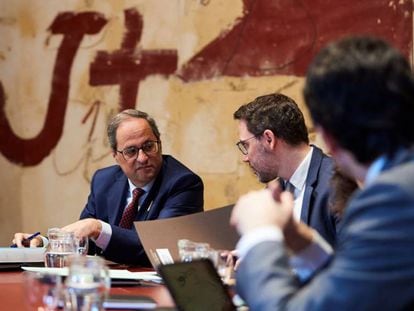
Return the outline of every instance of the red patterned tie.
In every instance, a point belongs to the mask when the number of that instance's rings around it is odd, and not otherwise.
[[[135,188],[133,191],[133,195],[132,200],[128,206],[125,209],[122,216],[121,220],[119,224],[120,227],[128,229],[132,228],[133,223],[135,219],[136,213],[137,215],[137,210],[139,198],[144,192],[145,191],[140,188]]]

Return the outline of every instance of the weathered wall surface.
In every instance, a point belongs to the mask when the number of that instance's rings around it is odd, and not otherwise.
[[[106,139],[105,129],[107,119],[118,110],[134,107],[152,114],[158,121],[162,136],[164,153],[172,154],[201,175],[205,183],[206,210],[235,202],[238,196],[248,190],[261,187],[246,165],[241,162],[235,143],[238,137],[232,114],[238,106],[266,93],[281,91],[294,98],[303,107],[301,91],[307,66],[312,57],[326,42],[350,33],[368,33],[381,36],[391,41],[407,55],[412,56],[412,2],[407,0],[392,1],[370,0],[321,0],[303,1],[281,0],[99,0],[30,0],[1,0],[0,8],[0,245],[8,245],[14,231],[45,231],[48,227],[65,225],[76,220],[87,199],[90,178],[95,170],[114,163]]]

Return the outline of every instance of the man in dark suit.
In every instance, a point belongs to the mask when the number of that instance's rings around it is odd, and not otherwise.
[[[169,155],[162,155],[160,133],[154,120],[144,112],[130,109],[121,112],[112,119],[108,126],[108,136],[113,156],[118,165],[98,170],[93,176],[91,184],[91,191],[86,205],[80,216],[80,220],[64,227],[63,230],[74,232],[76,237],[88,237],[94,241],[90,251],[103,255],[107,259],[120,263],[129,264],[150,265],[136,231],[133,225],[133,221],[140,221],[174,217],[203,211],[203,184],[200,178],[181,163]],[[136,188],[140,188],[139,195],[135,200],[133,193]],[[129,205],[132,214],[127,213]]]
[[[234,114],[234,118],[239,121],[238,126],[240,140],[237,144],[243,156],[243,161],[249,164],[257,176],[260,182],[267,183],[277,180],[284,189],[287,182],[289,182],[290,191],[294,193],[295,201],[294,215],[296,219],[302,221],[317,230],[320,235],[333,246],[336,235],[336,219],[329,210],[327,201],[329,184],[333,171],[333,164],[332,159],[322,152],[322,150],[313,145],[309,145],[308,133],[302,112],[292,98],[279,93],[257,97],[254,101],[241,106]]]
[[[333,157],[342,171],[363,182],[363,188],[352,197],[346,207],[338,234],[334,257],[318,262],[317,258],[326,258],[316,244],[305,225],[292,226],[292,196],[285,191],[279,195],[276,191],[266,190],[249,194],[241,198],[234,208],[231,221],[243,236],[237,245],[242,258],[237,274],[237,290],[253,310],[409,310],[414,301],[414,148],[414,77],[408,61],[396,50],[380,39],[368,37],[350,37],[330,44],[318,54],[309,69],[305,86],[305,100],[317,129],[321,134]],[[284,246],[288,246],[300,255],[309,255],[315,265],[315,276],[306,284],[300,284],[288,270],[287,251]],[[295,243],[284,242],[283,230],[287,227],[294,227]],[[260,234],[266,229],[267,236]]]

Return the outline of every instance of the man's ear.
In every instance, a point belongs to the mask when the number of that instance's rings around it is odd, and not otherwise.
[[[267,130],[264,131],[262,136],[266,144],[270,146],[269,147],[273,148],[276,143],[276,137],[272,131],[267,129]]]
[[[112,155],[116,162],[116,163],[120,163],[118,161],[117,155],[117,152],[116,151],[112,151]]]

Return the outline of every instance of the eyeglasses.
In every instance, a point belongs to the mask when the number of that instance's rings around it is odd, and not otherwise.
[[[158,152],[159,148],[159,141],[146,141],[139,147],[134,146],[128,147],[122,150],[117,150],[118,153],[121,153],[126,161],[129,161],[133,159],[135,160],[138,156],[140,150],[141,150],[148,156],[152,155]]]
[[[247,146],[246,142],[251,139],[259,137],[257,136],[259,135],[255,135],[251,137],[244,140],[240,140],[240,141],[236,143],[237,146],[244,156],[248,154],[248,144]]]

